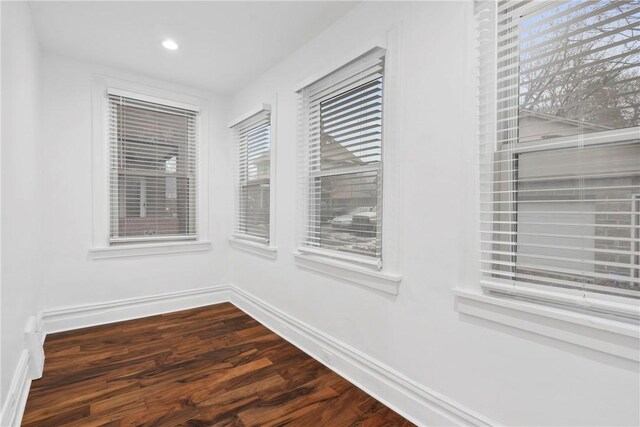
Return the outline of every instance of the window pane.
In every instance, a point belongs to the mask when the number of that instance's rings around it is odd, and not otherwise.
[[[519,141],[523,142],[638,126],[640,121],[640,4],[636,1],[602,1],[586,2],[582,0],[565,2],[553,7],[524,17],[520,22],[519,61]]]
[[[247,168],[246,177],[248,181],[270,179],[270,148],[271,144],[270,131],[270,123],[266,122],[250,130],[247,136]]]
[[[270,212],[270,183],[267,181],[263,183],[256,183],[243,186],[240,190],[240,229],[247,234],[267,239],[269,238]]]
[[[237,170],[236,193],[237,198],[236,205],[235,231],[239,236],[248,235],[266,240],[270,240],[270,210],[271,136],[271,115],[269,110],[262,110],[257,114],[241,122],[233,127],[236,147]]]
[[[381,217],[380,204],[381,188],[377,171],[367,173],[356,173],[321,177],[316,180],[315,189],[320,191],[317,221],[319,225],[319,231],[316,237],[320,247],[363,255],[374,256],[381,256],[381,235],[380,231]]]
[[[325,170],[343,167],[351,167],[381,162],[382,114],[382,78],[378,78],[351,90],[324,101],[320,105],[321,135],[321,169]]]
[[[632,280],[638,278],[638,265],[633,262],[637,248],[637,211],[634,207],[634,197],[640,193],[640,143],[545,151],[519,155],[517,263],[517,275],[524,275],[530,282],[545,283],[549,277],[564,280],[563,285],[581,287],[585,284],[628,290],[640,291],[640,285]]]

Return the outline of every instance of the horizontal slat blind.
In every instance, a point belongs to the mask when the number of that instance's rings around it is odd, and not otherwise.
[[[382,140],[384,49],[376,48],[338,70],[299,91],[299,164],[301,188],[302,216],[300,235],[301,251],[306,248],[326,250],[330,256],[338,256],[342,253],[345,260],[359,262],[381,268],[382,256]]]
[[[480,52],[480,128],[481,270],[485,279],[518,285],[542,286],[604,293],[635,298],[640,297],[639,257],[640,253],[639,207],[640,181],[640,7],[638,1],[598,1],[536,2],[508,0],[480,6],[478,12]]]
[[[131,241],[195,239],[197,235],[196,195],[197,189],[197,143],[197,112],[113,94],[108,94],[109,116],[108,123],[110,154],[110,241],[114,243]]]
[[[257,241],[268,242],[270,238],[270,197],[271,115],[269,111],[264,110],[233,127],[237,163],[236,186],[236,207],[235,236]]]

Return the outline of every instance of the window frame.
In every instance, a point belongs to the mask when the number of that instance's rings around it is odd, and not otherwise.
[[[632,197],[632,226],[640,227],[640,193],[635,193]],[[632,227],[631,232],[631,239],[632,251],[640,252],[640,228],[634,230]],[[635,259],[636,264],[640,265],[640,254],[636,255],[632,255]],[[635,278],[640,278],[640,269],[636,269],[635,274]]]
[[[209,190],[208,104],[207,100],[188,93],[156,88],[140,83],[103,75],[94,75],[92,81],[91,109],[92,119],[92,160],[91,165],[92,175],[91,192],[92,232],[88,258],[95,260],[135,256],[136,257],[188,252],[202,252],[211,250],[209,238]],[[144,101],[197,110],[199,114],[196,127],[196,207],[197,232],[195,238],[182,239],[178,238],[132,239],[126,243],[110,243],[110,189],[109,185],[110,149],[108,118],[109,112],[108,92]]]
[[[341,166],[322,170],[322,159],[315,163],[313,167],[306,166],[301,185],[313,190],[307,190],[308,199],[305,204],[306,208],[302,213],[302,224],[309,223],[316,221],[308,218],[317,218],[321,216],[321,209],[317,204],[319,197],[317,193],[321,191],[322,179],[326,178],[363,173],[375,173],[378,187],[378,191],[384,188],[383,172],[384,166],[384,148],[386,141],[384,132],[386,113],[386,69],[382,81],[382,126],[381,157],[379,162],[358,166]],[[303,236],[307,233],[315,235],[321,230],[306,231],[302,230],[298,246],[298,251],[304,253],[310,253],[378,270],[382,270],[384,254],[380,253],[380,258],[372,256],[322,247],[309,244]],[[322,125],[322,104],[336,97],[342,96],[369,82],[359,82],[358,86],[349,88],[339,93],[332,93],[322,98],[317,99],[306,107],[318,110],[318,125]],[[305,152],[298,153],[305,158],[305,166],[309,161],[309,151],[321,152],[321,141],[319,140],[310,145],[305,147]],[[380,215],[376,217],[376,241],[380,238],[380,245],[383,241]],[[384,190],[383,195],[377,197],[376,208],[378,212],[384,212]],[[376,55],[385,48],[375,47],[354,60],[371,55]],[[308,142],[308,131],[310,123],[304,122],[305,136],[299,135],[299,138],[304,138]],[[382,55],[386,64],[386,51]],[[353,61],[342,64],[348,67]],[[305,99],[301,98],[299,103],[306,103]],[[345,77],[346,80],[353,78],[357,73],[353,76]],[[308,116],[297,120],[308,120]],[[325,78],[321,77],[317,82]],[[300,98],[305,95],[299,94]]]
[[[509,279],[489,278],[482,276],[479,283],[484,291],[489,294],[494,293],[513,297],[524,298],[539,302],[590,310],[596,313],[624,317],[629,317],[635,320],[640,320],[640,299],[606,294],[583,289],[570,289],[533,284]],[[510,154],[509,165],[517,164],[519,154],[554,150],[567,148],[601,146],[638,140],[640,136],[640,126],[618,129],[544,139],[515,144],[507,149],[500,146],[501,143],[496,141],[494,145],[494,153],[505,153]],[[518,8],[520,16],[543,12],[556,6],[555,3],[547,3],[535,1]],[[497,100],[498,88],[496,86],[492,96],[494,104]],[[513,208],[515,212],[511,214],[516,220],[512,220],[517,223],[517,208]],[[517,175],[517,167],[509,166],[509,170]],[[498,67],[495,63],[493,75],[497,77]],[[492,124],[498,123],[494,112],[492,116]],[[496,10],[495,15],[496,24],[500,18]],[[519,60],[509,65],[515,69]],[[494,43],[498,44],[500,41],[497,35]],[[513,77],[509,76],[499,78],[506,80]],[[518,257],[516,248],[513,257]],[[517,184],[517,178],[512,178],[513,182]],[[512,56],[519,57],[516,51]],[[519,107],[512,107],[517,111]],[[518,203],[512,200],[513,205]]]
[[[276,211],[277,189],[275,184],[277,172],[277,104],[278,100],[277,95],[274,95],[269,102],[260,104],[233,120],[229,122],[228,126],[233,133],[233,128],[261,113],[268,112],[270,116],[270,140],[269,203],[269,239],[264,239],[246,234],[236,232],[236,224],[238,220],[238,210],[240,183],[237,177],[239,159],[235,155],[233,172],[235,177],[234,182],[234,192],[236,200],[234,202],[234,223],[232,232],[228,240],[231,247],[269,259],[277,259]],[[236,150],[235,144],[237,143],[236,139],[232,136],[231,140],[234,145],[234,150]]]
[[[469,48],[469,62],[476,64],[475,71],[463,82],[470,100],[475,96],[476,106],[465,110],[466,121],[473,124],[465,134],[475,143],[476,149],[463,156],[470,167],[464,169],[468,184],[474,188],[467,196],[474,201],[476,208],[465,217],[464,228],[476,234],[475,245],[465,249],[464,253],[469,265],[464,274],[462,283],[452,288],[456,299],[456,310],[468,320],[481,319],[476,325],[487,327],[495,323],[534,334],[537,341],[544,344],[540,339],[552,339],[545,345],[571,344],[599,353],[603,353],[636,363],[640,361],[640,338],[637,321],[624,315],[630,312],[632,317],[640,312],[640,306],[629,304],[628,297],[621,301],[604,294],[579,295],[557,292],[549,287],[541,288],[508,285],[486,281],[480,269],[482,240],[481,235],[480,197],[481,171],[479,156],[484,154],[477,146],[493,146],[496,151],[496,91],[495,80],[487,82],[486,76],[496,76],[495,46],[496,40],[496,3],[489,0],[476,3],[467,15],[467,26],[466,41]],[[563,148],[575,145],[577,138],[585,145],[597,145],[616,140],[637,138],[637,131],[633,128],[617,130],[609,134],[586,134],[582,136],[560,137],[553,141],[554,147]],[[539,144],[521,143],[518,149],[524,152],[541,148]],[[533,1],[526,8],[545,7],[548,3]],[[544,140],[543,144],[549,144],[552,140]],[[486,81],[478,86],[479,79]]]
[[[393,295],[397,294],[402,280],[399,261],[401,257],[399,241],[401,224],[398,218],[398,211],[401,204],[401,195],[398,191],[399,170],[397,155],[399,142],[403,140],[403,130],[399,104],[401,97],[401,86],[399,81],[401,48],[399,41],[403,23],[398,23],[379,35],[349,50],[335,53],[328,60],[328,65],[321,70],[317,70],[293,87],[296,93],[303,89],[365,54],[375,48],[385,48],[385,70],[383,92],[384,99],[382,161],[384,168],[382,207],[384,214],[382,225],[382,258],[384,262],[380,270],[374,265],[367,265],[356,255],[300,246],[301,239],[299,230],[297,234],[296,247],[293,253],[298,268],[345,282],[362,286]],[[302,191],[298,191],[296,200],[298,228],[304,221],[306,201],[301,198]],[[307,180],[298,183],[298,187],[307,184]],[[298,155],[302,155],[298,146]],[[303,176],[298,174],[300,181]]]
[[[636,319],[640,319],[640,301],[633,303],[634,298],[629,298],[618,295],[611,295],[586,289],[573,289],[541,285],[494,277],[489,279],[481,278],[480,283],[483,289],[488,292],[528,298],[534,300],[561,305],[569,305],[580,309],[588,308],[596,312]],[[512,154],[508,164],[517,164],[519,154],[554,150],[566,148],[602,146],[638,140],[640,133],[640,126],[636,127],[619,129],[608,131],[595,132],[589,134],[552,138],[519,144],[508,150],[503,150],[496,146],[494,151]],[[517,167],[509,166],[513,174],[517,174]],[[517,218],[518,212],[516,207],[511,215]],[[518,257],[517,248],[514,252],[514,258]],[[632,221],[637,217],[632,215]],[[513,183],[519,182],[515,178]],[[631,205],[638,205],[637,201]],[[633,233],[633,228],[629,231]]]
[[[149,101],[149,97],[138,96],[120,90],[108,88],[107,93],[108,108],[111,113],[112,97],[129,100],[147,102],[164,107],[175,108],[192,112],[194,119],[195,141],[192,148],[188,140],[183,148],[187,152],[193,148],[196,165],[196,169],[193,174],[180,172],[173,175],[177,178],[195,179],[193,185],[187,188],[187,205],[191,206],[191,198],[193,198],[193,211],[189,211],[187,221],[194,229],[195,233],[171,235],[145,236],[113,237],[114,231],[113,217],[111,219],[109,245],[113,246],[122,244],[181,241],[190,241],[197,240],[198,232],[198,219],[197,215],[198,205],[198,175],[197,165],[198,159],[198,140],[197,129],[199,125],[199,108],[195,106],[182,105],[167,100],[157,99]],[[151,173],[128,176],[125,181],[138,182],[141,200],[139,206],[140,218],[147,217],[147,181]],[[120,206],[121,193],[112,193],[113,183],[109,188],[111,216],[115,207],[126,210],[128,206]],[[108,133],[111,155],[110,161],[122,162],[118,154],[117,158],[113,159],[113,151],[120,152],[121,148],[118,142],[118,148],[113,148],[114,141],[112,141],[111,126],[109,126]],[[112,170],[113,165],[110,163],[110,176],[112,181],[117,177],[120,171],[120,165],[117,172]],[[133,108],[147,109],[147,104]],[[120,224],[115,224],[116,235]],[[176,154],[173,158],[178,159]],[[125,167],[124,173],[128,172]],[[128,214],[125,218],[129,218]]]

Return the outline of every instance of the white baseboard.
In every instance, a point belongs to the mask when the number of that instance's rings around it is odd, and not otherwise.
[[[36,317],[30,317],[25,328],[25,348],[22,353],[11,383],[10,389],[5,398],[0,416],[0,426],[5,427],[19,426],[23,415],[32,379],[40,377],[44,360],[43,344],[47,334],[128,320],[230,301],[230,288],[228,284],[212,287],[113,301],[105,303],[81,305],[44,311]]]
[[[116,301],[50,310],[45,310],[36,321],[36,334],[40,334],[43,343],[46,334],[127,320],[225,302],[230,302],[288,341],[417,425],[442,426],[484,426],[497,425],[495,421],[475,412],[444,396],[419,384],[388,366],[334,338],[233,285],[221,285],[212,287]],[[29,353],[26,349],[22,355],[0,418],[0,426],[18,426],[24,410],[31,381],[29,374]]]
[[[20,426],[26,404],[30,386],[32,381],[29,375],[29,352],[25,349],[23,349],[11,383],[3,404],[2,411],[0,415],[0,426],[7,427],[15,427]]]
[[[145,297],[132,298],[104,303],[74,306],[51,310],[45,310],[42,314],[42,321],[45,334],[60,332],[139,318],[187,309],[230,301],[230,286],[225,284],[211,287],[162,294]]]
[[[239,308],[282,337],[386,405],[417,425],[426,426],[492,426],[498,423],[448,398],[417,383],[384,364],[272,306],[233,285],[231,295],[231,302]]]

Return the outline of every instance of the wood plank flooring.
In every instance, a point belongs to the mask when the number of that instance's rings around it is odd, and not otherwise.
[[[49,335],[45,343],[46,358],[43,378],[32,382],[22,426],[306,426],[408,426],[412,424],[287,342],[229,303],[225,303],[157,316]]]

